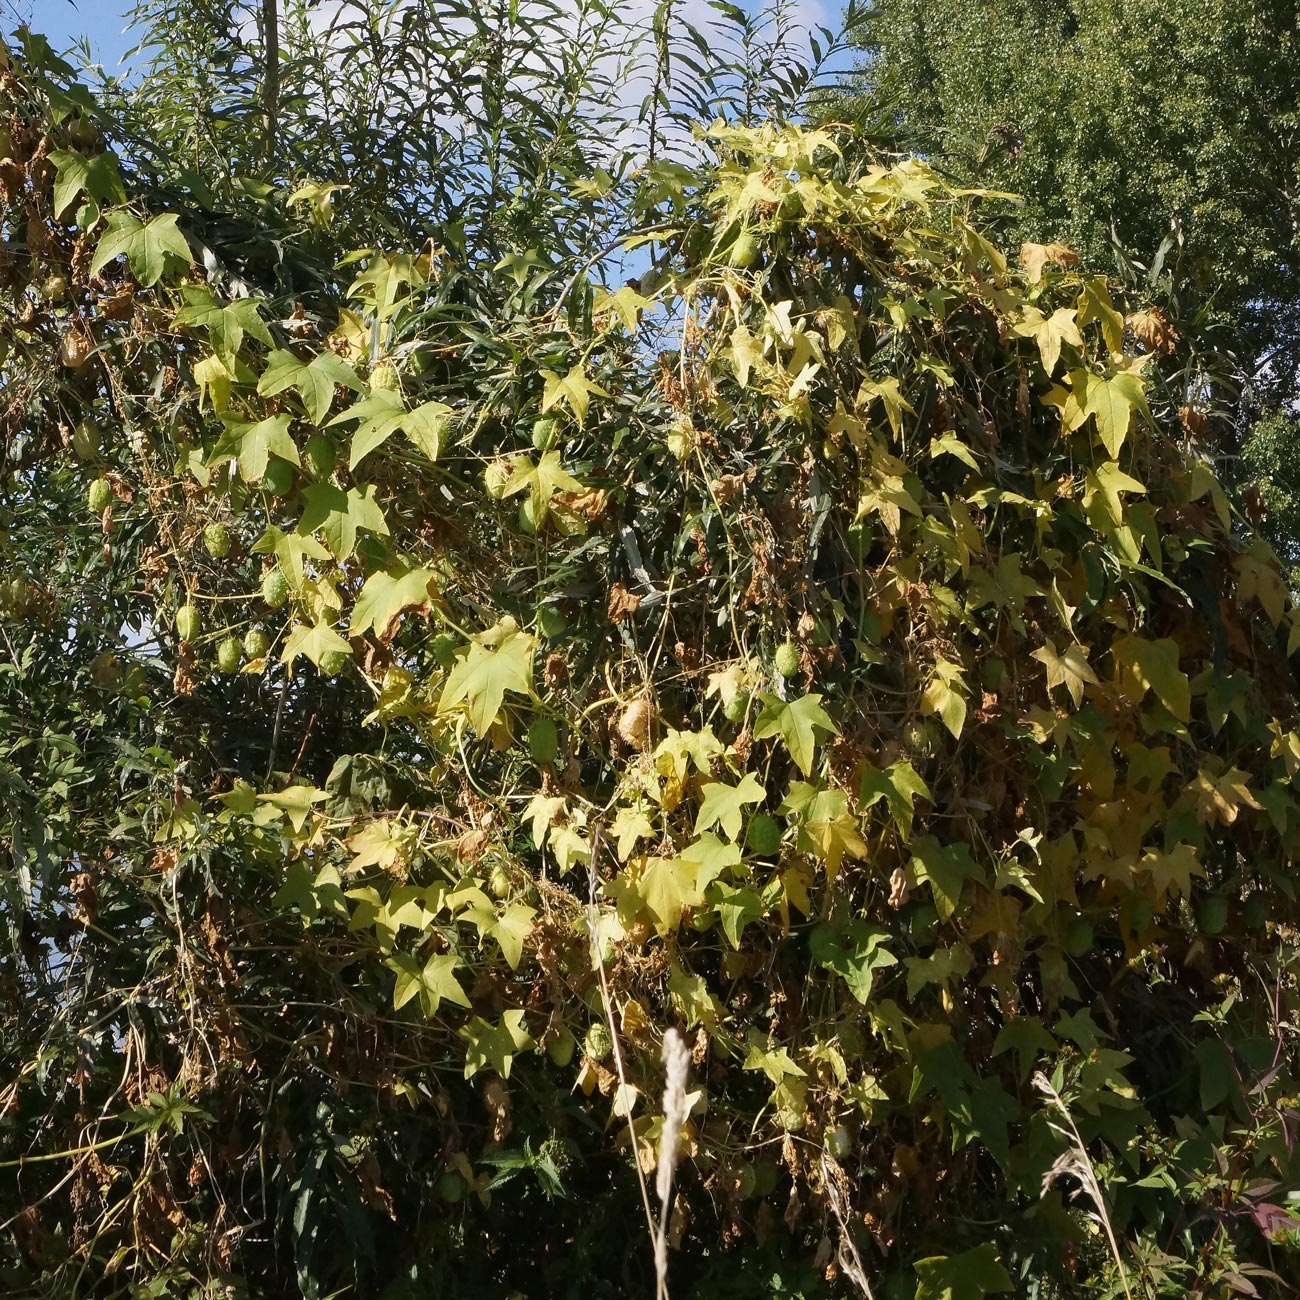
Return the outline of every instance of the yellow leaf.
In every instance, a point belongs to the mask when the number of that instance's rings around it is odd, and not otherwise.
[[[1271,558],[1265,550],[1265,555],[1255,554],[1244,554],[1233,557],[1238,576],[1236,595],[1238,605],[1243,606],[1253,597],[1258,600],[1270,622],[1275,628],[1279,625],[1285,612],[1287,596],[1286,589],[1276,563],[1270,562]]]
[[[1177,642],[1170,638],[1152,641],[1126,634],[1115,641],[1111,649],[1121,687],[1129,698],[1137,702],[1150,690],[1169,713],[1184,724],[1190,720],[1191,687],[1188,678],[1179,668],[1180,649]]]
[[[1047,683],[1049,692],[1057,686],[1065,684],[1076,709],[1081,706],[1084,684],[1099,684],[1098,679],[1088,663],[1085,647],[1073,642],[1062,653],[1058,653],[1052,640],[1048,639],[1043,647],[1033,652],[1031,657],[1044,664],[1047,672]]]
[[[1093,518],[1094,525],[1103,527],[1107,519],[1111,525],[1119,526],[1123,521],[1124,505],[1119,493],[1146,494],[1146,486],[1121,470],[1116,462],[1108,461],[1087,473],[1085,479],[1084,506],[1091,516],[1095,516],[1094,506],[1099,507],[1102,521]]]
[[[1246,773],[1233,766],[1217,775],[1202,769],[1187,790],[1196,802],[1196,818],[1204,825],[1216,820],[1223,825],[1231,825],[1237,820],[1239,808],[1243,805],[1259,810],[1261,806],[1249,789]]]
[[[629,285],[625,285],[612,295],[599,286],[596,287],[593,306],[595,311],[600,313],[609,312],[616,314],[630,334],[634,334],[637,328],[640,312],[647,309],[657,310],[658,306],[657,302],[640,294]]]
[[[965,698],[966,688],[964,674],[961,666],[940,658],[935,664],[933,676],[923,692],[921,704],[924,712],[938,715],[953,736],[959,738],[963,729],[967,711]]]
[[[1192,876],[1203,877],[1206,873],[1197,858],[1195,847],[1180,842],[1168,851],[1152,850],[1144,855],[1141,865],[1150,873],[1157,899],[1163,898],[1167,894],[1187,896],[1191,891],[1191,880]]]
[[[573,365],[567,374],[562,376],[549,370],[542,370],[545,383],[541,407],[542,413],[562,401],[571,408],[580,426],[584,424],[592,395],[610,396],[605,389],[587,379],[581,361]]]
[[[1044,370],[1049,377],[1053,374],[1060,359],[1062,344],[1068,343],[1082,351],[1085,343],[1075,323],[1076,312],[1068,308],[1059,308],[1048,318],[1038,308],[1030,306],[1025,308],[1023,320],[1014,326],[1014,331],[1017,335],[1034,338],[1038,345]]]
[[[1077,321],[1080,327],[1094,320],[1101,321],[1104,342],[1111,353],[1123,353],[1124,317],[1114,307],[1105,280],[1099,277],[1086,280],[1078,301]]]
[[[1045,264],[1052,263],[1064,268],[1078,265],[1079,258],[1066,244],[1055,242],[1045,245],[1027,241],[1022,244],[1019,255],[1020,261],[1026,272],[1026,279],[1030,285],[1036,285],[1040,282]]]

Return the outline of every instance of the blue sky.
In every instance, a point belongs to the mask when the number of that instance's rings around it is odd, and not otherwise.
[[[132,0],[0,0],[0,29],[11,29],[17,17],[28,21],[34,30],[43,33],[58,51],[85,37],[90,41],[93,55],[109,71],[115,70],[121,58],[135,41],[122,34]],[[842,0],[799,0],[794,6],[805,21],[826,22],[835,28]],[[761,0],[740,0],[742,7],[753,10],[760,7]]]
[[[7,20],[2,26],[12,28],[12,16],[15,11],[30,22],[33,30],[43,33],[56,49],[62,49],[84,36],[90,40],[95,57],[111,71],[132,43],[123,33],[126,22],[125,13],[129,6],[128,0],[42,0],[10,0],[0,6],[0,11]]]

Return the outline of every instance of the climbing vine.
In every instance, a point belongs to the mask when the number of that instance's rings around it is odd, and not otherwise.
[[[1155,305],[1131,299],[1060,244],[1027,244],[1013,261],[982,231],[983,193],[954,190],[918,160],[877,157],[844,129],[714,123],[692,161],[650,161],[627,183],[597,176],[573,201],[622,206],[645,270],[615,289],[597,249],[569,264],[527,246],[486,267],[445,231],[420,248],[361,248],[311,274],[263,261],[253,241],[213,245],[201,207],[168,206],[105,146],[88,96],[16,54],[3,76],[5,603],[0,709],[5,1032],[0,1050],[0,1272],[11,1295],[504,1294],[647,1294],[653,1272],[633,1168],[653,1169],[663,1134],[661,1045],[670,1026],[691,1046],[687,1119],[668,1231],[677,1294],[984,1296],[1264,1294],[1294,1272],[1294,952],[1299,615],[1278,567],[1196,452],[1196,395],[1178,382],[1181,338]],[[260,223],[310,250],[347,194],[301,179],[258,197]]]

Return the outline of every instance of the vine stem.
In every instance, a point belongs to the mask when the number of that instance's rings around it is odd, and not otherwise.
[[[84,1155],[102,1149],[116,1145],[131,1135],[129,1133],[102,1140],[91,1145],[68,1149],[56,1152],[22,1157],[7,1161],[0,1161],[0,1169],[19,1168],[32,1164],[47,1162]]]
[[[627,1078],[600,939],[596,898],[599,856],[603,845],[603,822],[595,821],[591,834],[591,855],[588,867],[588,893],[587,925],[600,984],[604,1016],[609,1030],[621,1098],[626,1102],[629,1096]],[[652,1250],[657,1253],[658,1229],[650,1200],[647,1181],[639,1159],[638,1142],[630,1107],[627,1106],[626,1119],[632,1146],[633,1165],[636,1173]],[[657,1286],[658,1300],[669,1300],[666,1285],[661,1276]]]

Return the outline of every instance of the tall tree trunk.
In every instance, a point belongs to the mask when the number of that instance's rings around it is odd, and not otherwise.
[[[264,124],[263,155],[264,162],[269,168],[275,156],[278,130],[278,105],[280,86],[278,0],[262,0],[262,30],[264,54],[264,76],[262,92]]]

